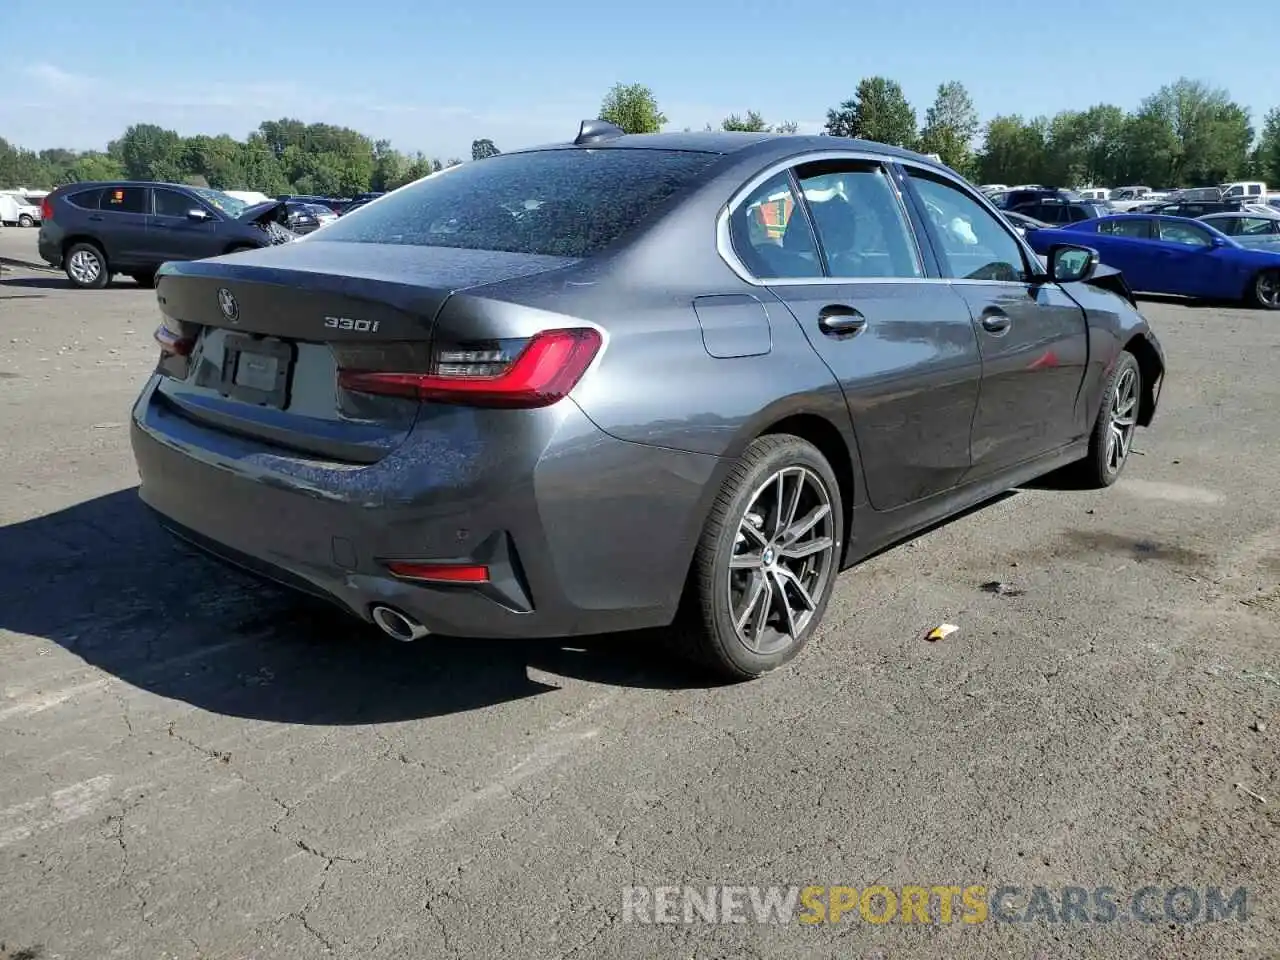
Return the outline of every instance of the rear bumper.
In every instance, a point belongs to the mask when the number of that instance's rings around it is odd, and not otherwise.
[[[367,622],[374,604],[389,604],[420,620],[433,633],[463,637],[554,637],[661,626],[674,617],[710,488],[719,476],[719,459],[615,440],[599,431],[570,400],[537,412],[520,435],[477,436],[474,411],[447,413],[415,429],[399,448],[376,464],[358,467],[309,460],[192,422],[156,398],[154,377],[135,404],[131,433],[142,498],[170,531],[204,551],[273,582],[332,600]],[[491,569],[489,585],[428,586],[395,578],[379,562],[389,559],[483,563]],[[468,447],[442,448],[439,422],[455,415],[470,421]]]
[[[62,253],[60,247],[52,238],[47,235],[47,229],[42,225],[37,241],[38,254],[44,261],[54,267],[60,268],[62,264]]]

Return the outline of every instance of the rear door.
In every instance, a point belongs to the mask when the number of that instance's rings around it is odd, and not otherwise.
[[[744,208],[766,203],[789,214],[773,231],[738,229],[733,244],[746,264],[790,310],[809,341],[842,386],[853,423],[869,500],[881,512],[953,488],[969,467],[969,429],[977,399],[980,369],[976,338],[964,302],[944,283],[929,277],[890,172],[876,161],[848,159],[802,164],[767,181],[741,202]]]
[[[926,230],[944,275],[967,304],[981,354],[981,389],[972,428],[972,479],[1000,471],[1055,450],[1084,434],[1084,422],[1079,396],[1088,361],[1088,328],[1082,308],[1054,283],[1038,282],[1026,252],[1007,225],[965,184],[940,172],[905,166],[906,179],[914,204],[925,213]]]
[[[149,189],[138,185],[114,185],[102,190],[98,212],[91,212],[88,219],[102,243],[111,269],[148,266],[147,212],[149,208]]]
[[[167,261],[193,260],[217,255],[223,252],[224,240],[219,237],[218,226],[220,216],[206,205],[194,198],[178,191],[159,187],[152,189],[153,206],[147,221],[148,255],[155,266]],[[192,220],[188,214],[194,209],[203,210],[208,217],[204,220]]]

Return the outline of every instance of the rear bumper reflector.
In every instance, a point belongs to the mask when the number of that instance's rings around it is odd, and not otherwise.
[[[382,561],[387,569],[395,576],[401,579],[423,582],[447,584],[487,584],[490,580],[488,566],[473,564],[447,563],[408,561]]]

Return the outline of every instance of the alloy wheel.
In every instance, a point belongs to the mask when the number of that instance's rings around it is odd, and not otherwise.
[[[1106,452],[1107,469],[1113,473],[1118,472],[1129,455],[1135,430],[1138,407],[1138,380],[1136,370],[1131,366],[1123,370],[1114,384]]]
[[[764,656],[794,643],[808,626],[834,575],[836,548],[831,496],[822,478],[805,466],[791,466],[773,473],[753,494],[737,531],[729,564],[729,607],[738,639],[747,649]]]
[[[78,250],[69,258],[68,269],[75,281],[80,284],[89,285],[95,282],[101,274],[102,266],[98,257],[89,250]]]
[[[1258,278],[1255,290],[1257,299],[1262,306],[1269,309],[1280,309],[1280,271],[1267,271]]]

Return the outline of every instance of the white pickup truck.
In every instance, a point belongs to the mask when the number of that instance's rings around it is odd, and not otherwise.
[[[1118,212],[1126,212],[1146,204],[1160,201],[1166,198],[1167,194],[1152,189],[1146,186],[1137,185],[1117,188],[1111,191],[1109,202],[1112,208]]]

